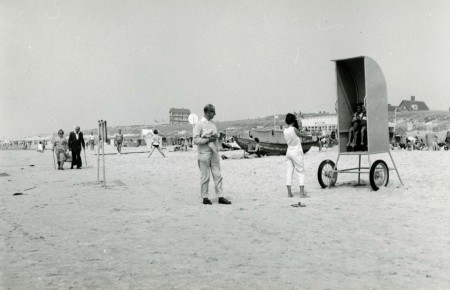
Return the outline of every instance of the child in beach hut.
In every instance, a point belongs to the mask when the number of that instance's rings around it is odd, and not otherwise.
[[[362,111],[360,123],[361,139],[361,144],[362,146],[366,145],[364,143],[365,134],[367,129],[367,114],[366,109],[364,104],[362,104]],[[356,141],[356,138],[355,139]]]
[[[361,121],[363,117],[363,104],[358,102],[356,111],[353,115],[353,116],[349,130],[348,141],[347,146],[352,146],[352,147],[356,146],[356,140],[361,126]]]

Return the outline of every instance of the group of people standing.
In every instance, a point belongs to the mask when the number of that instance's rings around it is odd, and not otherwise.
[[[85,149],[85,143],[82,132],[80,132],[80,127],[76,126],[74,131],[69,134],[69,139],[67,140],[64,136],[64,132],[61,128],[58,132],[58,136],[54,139],[53,144],[53,152],[56,156],[58,166],[57,170],[64,170],[64,163],[67,159],[71,157],[71,165],[70,169],[73,169],[75,165],[77,169],[81,169],[82,165],[81,152],[81,148]]]
[[[208,196],[208,191],[210,178],[210,174],[212,174],[215,186],[215,192],[218,197],[218,204],[230,204],[232,203],[223,196],[222,179],[220,164],[220,157],[216,149],[219,145],[217,128],[212,120],[216,114],[215,107],[209,104],[204,107],[204,115],[201,119],[195,126],[193,130],[193,143],[198,146],[197,150],[198,154],[197,160],[200,173],[200,190],[204,205],[213,205]],[[298,174],[298,182],[300,189],[300,198],[310,197],[305,193],[304,186],[305,175],[304,162],[304,155],[300,137],[301,138],[309,136],[300,130],[298,122],[294,114],[288,113],[285,120],[288,127],[284,130],[284,137],[288,146],[286,157],[287,170],[286,173],[286,181],[288,197],[293,197],[291,186],[294,173]],[[305,203],[299,202],[291,206],[295,207],[305,207]],[[259,152],[259,147],[254,149]]]
[[[197,161],[200,172],[200,189],[203,205],[213,205],[208,195],[210,176],[212,174],[215,186],[215,192],[218,197],[218,203],[228,205],[232,203],[223,196],[222,179],[220,164],[220,156],[217,149],[219,146],[219,137],[217,129],[212,120],[216,114],[215,107],[209,104],[204,107],[204,115],[201,119],[195,126],[193,130],[193,143],[198,146],[197,149],[198,154]],[[287,126],[284,130],[284,137],[288,146],[286,157],[287,170],[286,173],[286,181],[288,197],[293,197],[291,186],[294,173],[298,174],[298,182],[300,189],[300,198],[310,197],[305,193],[304,186],[305,175],[304,164],[304,155],[300,138],[309,136],[300,130],[298,122],[294,114],[288,113],[285,120]],[[53,146],[53,151],[56,156],[58,165],[58,170],[64,170],[64,163],[69,156],[69,150],[72,156],[71,169],[75,166],[78,169],[82,168],[81,149],[85,150],[85,142],[79,126],[76,126],[74,131],[69,134],[69,139],[67,140],[62,129],[58,130],[58,136],[54,139]],[[161,138],[158,134],[158,130],[154,130],[153,135],[151,156],[155,148],[165,157],[159,147],[161,143]],[[115,140],[119,156],[120,155],[123,141],[123,135],[120,128]],[[260,147],[257,140],[257,144],[251,153],[258,155]],[[305,203],[299,202],[291,206],[298,207],[304,207]]]

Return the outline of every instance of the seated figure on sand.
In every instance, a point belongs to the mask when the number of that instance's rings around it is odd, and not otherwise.
[[[261,148],[259,144],[259,140],[256,136],[254,139],[256,143],[254,146],[250,147],[250,145],[248,149],[247,148],[247,152],[244,156],[244,158],[250,158],[261,157]]]

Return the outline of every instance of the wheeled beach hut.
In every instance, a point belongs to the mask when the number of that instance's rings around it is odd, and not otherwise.
[[[403,184],[394,161],[390,152],[389,137],[387,91],[385,79],[382,71],[378,64],[371,58],[366,56],[361,56],[352,58],[335,60],[337,95],[336,105],[338,128],[338,156],[335,164],[332,160],[324,160],[320,165],[318,171],[318,178],[320,185],[324,188],[329,187],[335,184],[339,173],[357,173],[359,186],[361,173],[368,173],[371,186],[375,190],[387,185],[389,180],[389,169],[386,163],[380,159],[373,162],[371,156],[377,154],[388,153],[393,163],[393,170],[396,170],[399,180]],[[363,140],[365,145],[347,146],[349,133],[349,128],[358,103],[364,103],[366,111],[367,121],[366,139]],[[348,155],[359,155],[359,167],[338,170],[339,157]],[[369,167],[361,167],[361,158],[364,154],[368,157]],[[357,144],[361,144],[361,140],[356,140]]]

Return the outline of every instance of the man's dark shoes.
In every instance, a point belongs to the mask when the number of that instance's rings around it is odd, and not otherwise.
[[[208,205],[212,205],[212,202],[207,198],[203,198],[203,204]]]
[[[227,199],[223,197],[219,197],[218,202],[220,204],[231,204],[231,202],[227,200]]]

